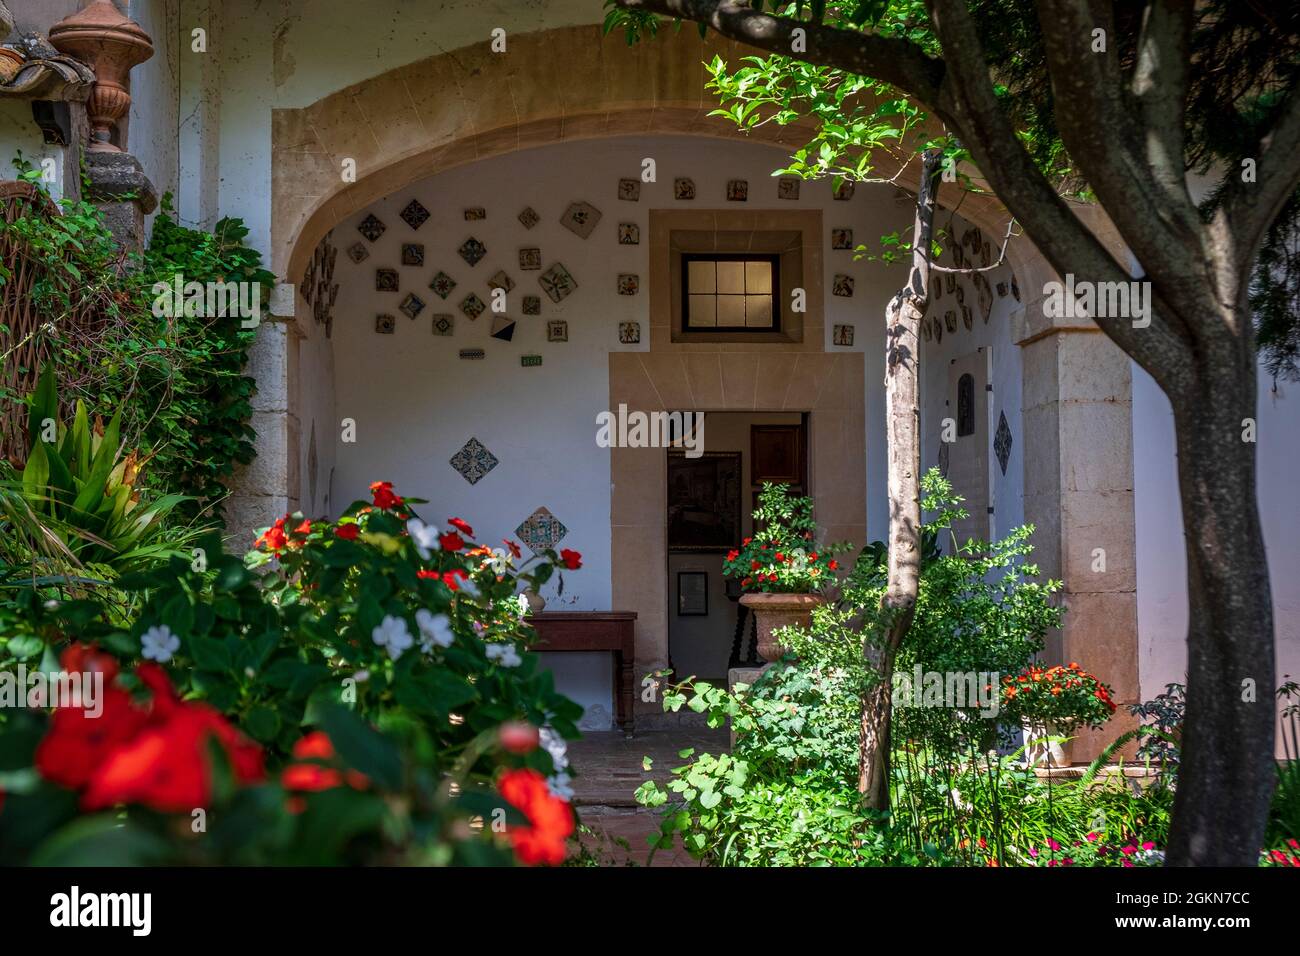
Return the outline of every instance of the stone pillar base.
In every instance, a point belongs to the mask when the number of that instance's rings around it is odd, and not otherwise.
[[[157,209],[158,199],[155,188],[144,172],[140,163],[130,153],[85,151],[84,155],[89,185],[87,199],[95,203],[102,212],[108,227],[119,245],[125,250],[139,252],[143,250],[146,243],[144,217]]]

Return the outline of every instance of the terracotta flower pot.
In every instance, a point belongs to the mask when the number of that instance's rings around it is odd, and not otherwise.
[[[786,651],[773,636],[775,631],[788,625],[801,625],[806,626],[810,623],[813,609],[825,603],[825,598],[816,594],[755,593],[743,594],[739,602],[755,614],[757,626],[757,653],[767,662],[778,660]]]
[[[18,73],[22,68],[26,59],[22,51],[8,47],[0,47],[0,85],[8,84]]]

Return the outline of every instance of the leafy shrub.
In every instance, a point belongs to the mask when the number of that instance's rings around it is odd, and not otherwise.
[[[753,513],[754,535],[744,539],[741,549],[734,549],[727,554],[723,564],[723,574],[738,580],[743,590],[774,593],[812,593],[833,585],[839,565],[834,556],[848,549],[844,544],[817,544],[812,498],[793,495],[788,485],[764,482],[759,497],[759,507]]]

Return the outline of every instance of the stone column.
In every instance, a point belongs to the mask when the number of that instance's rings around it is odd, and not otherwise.
[[[1139,697],[1130,359],[1087,318],[1049,318],[1043,314],[1043,283],[1057,278],[1039,257],[1039,267],[1017,275],[1026,307],[1013,318],[1013,336],[1023,350],[1022,430],[1024,445],[1024,519],[1035,526],[1033,557],[1044,576],[1062,580],[1065,614],[1061,628],[1048,637],[1047,663],[1077,663],[1112,686],[1118,711],[1102,731],[1080,730],[1068,753],[1074,763],[1091,761],[1107,745],[1138,722],[1127,710]]]

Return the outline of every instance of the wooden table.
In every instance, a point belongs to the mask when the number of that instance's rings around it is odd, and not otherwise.
[[[631,731],[633,722],[634,664],[634,624],[637,613],[622,611],[594,612],[548,612],[544,611],[524,619],[536,630],[537,639],[531,649],[541,652],[611,651],[613,655],[613,681],[617,724],[625,731]]]

